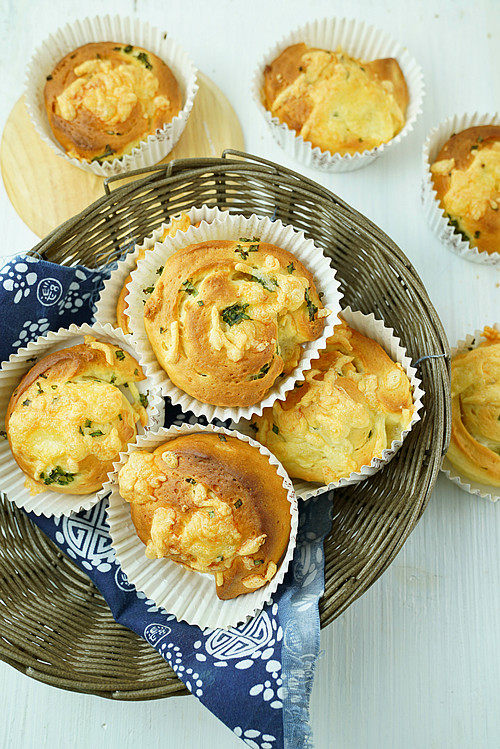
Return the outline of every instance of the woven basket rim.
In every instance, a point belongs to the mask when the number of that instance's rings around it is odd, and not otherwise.
[[[238,151],[226,150],[220,158],[184,159],[130,173],[134,180],[118,187],[123,174],[105,180],[103,196],[42,239],[29,253],[53,260],[56,254],[65,265],[77,265],[77,237],[88,237],[80,255],[98,246],[100,250],[89,256],[111,261],[119,255],[120,231],[116,208],[128,210],[134,221],[139,221],[137,205],[141,201],[149,207],[156,200],[165,200],[164,215],[147,216],[149,233],[164,221],[176,191],[189,184],[200,190],[207,179],[221,185],[221,196],[232,179],[239,187],[248,207],[237,212],[259,213],[257,193],[262,190],[280,218],[295,210],[297,228],[304,229],[301,213],[320,203],[335,229],[335,243],[327,250],[324,242],[319,244],[331,258],[336,251],[344,260],[349,251],[344,234],[349,237],[362,268],[361,257],[372,244],[375,259],[373,284],[381,282],[386,266],[392,273],[387,296],[376,297],[388,312],[394,310],[406,293],[422,312],[414,318],[405,310],[405,321],[413,334],[430,337],[440,358],[423,361],[420,374],[433,384],[426,388],[428,415],[418,427],[422,441],[429,440],[430,430],[437,435],[425,450],[402,451],[409,478],[404,477],[405,487],[394,487],[391,496],[391,510],[386,512],[387,532],[382,534],[378,525],[381,511],[377,504],[367,508],[359,487],[368,487],[367,494],[380,474],[359,485],[336,490],[332,532],[324,546],[327,550],[325,594],[320,603],[321,625],[326,626],[369,588],[391,563],[422,516],[438,474],[442,457],[448,445],[450,428],[449,375],[449,346],[442,324],[415,269],[403,252],[379,227],[324,187],[300,174],[265,159]],[[102,617],[104,633],[97,634],[103,647],[120,636],[127,640],[127,653],[120,664],[123,674],[118,678],[104,678],[102,674],[67,670],[59,666],[42,641],[41,651],[17,639],[10,622],[0,615],[0,659],[37,680],[68,690],[89,693],[113,699],[142,700],[189,693],[158,654],[137,636],[107,618],[100,595],[85,576],[35,526],[3,499],[0,503],[0,517],[6,520],[0,531],[6,544],[0,545],[0,602],[10,583],[8,577],[1,574],[12,555],[24,562],[33,558],[51,570],[53,585],[63,578],[76,596],[90,596],[85,609]],[[343,532],[363,512],[368,519],[356,537]],[[367,557],[353,558],[347,576],[343,569],[358,541],[367,549]],[[327,217],[310,217],[309,231],[324,231]],[[341,552],[335,551],[333,537],[348,538]],[[43,624],[29,618],[24,621],[36,633]],[[141,679],[129,678],[135,668],[147,675]],[[394,465],[403,461],[402,455],[383,470],[393,473]],[[377,543],[381,551],[372,556],[370,551]],[[263,216],[271,213],[267,204]]]

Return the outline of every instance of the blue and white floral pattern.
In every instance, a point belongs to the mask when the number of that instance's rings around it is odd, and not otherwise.
[[[87,574],[103,594],[116,620],[140,635],[167,661],[192,693],[252,749],[288,749],[311,746],[311,736],[308,724],[308,705],[314,669],[319,649],[319,624],[318,601],[323,589],[323,539],[330,527],[330,500],[322,495],[302,506],[297,548],[292,565],[271,604],[251,620],[228,630],[204,630],[178,621],[130,584],[120,568],[111,545],[105,513],[106,499],[88,511],[57,519],[31,515],[31,519]],[[50,329],[91,321],[93,302],[105,273],[81,268],[64,268],[41,260],[16,258],[0,270],[0,299],[5,316],[6,340],[0,340],[0,354],[4,360],[17,348]],[[196,422],[196,418],[167,403],[165,423]]]

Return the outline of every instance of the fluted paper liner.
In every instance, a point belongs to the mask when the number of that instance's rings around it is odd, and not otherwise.
[[[208,209],[210,223],[203,219],[199,227],[191,227],[185,232],[178,232],[175,236],[155,245],[138,264],[127,287],[129,289],[127,314],[130,321],[130,330],[142,355],[154,373],[160,377],[162,393],[181,406],[184,412],[191,411],[197,416],[203,415],[210,421],[214,419],[238,421],[255,413],[262,413],[262,409],[285,395],[301,377],[302,372],[310,367],[311,362],[326,345],[326,339],[332,334],[340,308],[340,297],[339,284],[328,260],[310,239],[306,239],[304,233],[280,222],[252,215],[248,218],[240,215],[223,214],[217,209]],[[273,386],[262,401],[247,407],[221,407],[203,403],[175,386],[158,363],[145,331],[143,315],[144,302],[148,297],[143,290],[154,285],[158,279],[157,271],[174,252],[188,245],[214,239],[237,239],[242,236],[257,236],[263,242],[270,243],[292,252],[313,275],[317,291],[325,293],[322,302],[332,313],[324,318],[325,324],[322,335],[317,340],[303,344],[300,362],[291,374]]]
[[[500,487],[476,482],[465,476],[458,471],[457,467],[450,462],[445,455],[441,469],[447,478],[452,481],[465,491],[471,494],[476,495],[494,502],[500,499]],[[454,348],[451,349],[451,358],[471,348],[476,348],[479,344],[485,340],[482,330],[476,330],[474,335],[467,335],[465,340],[459,340]],[[496,323],[491,326],[500,333],[500,324]]]
[[[164,233],[169,227],[169,222],[165,222],[140,244],[136,245],[133,250],[126,254],[124,258],[118,261],[116,269],[112,271],[110,277],[104,284],[95,307],[95,319],[103,324],[109,323],[117,328],[116,309],[118,299],[126,279],[131,272],[136,267],[137,261],[143,251],[153,248],[157,242],[160,242]],[[194,207],[186,212],[192,225],[204,220],[209,223],[216,217],[222,218],[228,216],[229,212],[204,205],[198,208]],[[176,214],[175,218],[181,214]]]
[[[423,146],[423,154],[422,203],[427,220],[431,229],[446,248],[468,261],[486,265],[500,265],[500,247],[498,252],[488,253],[471,246],[453,227],[440,204],[433,183],[430,168],[441,149],[451,136],[471,127],[487,125],[500,125],[500,113],[479,114],[475,112],[472,114],[454,115],[441,123],[431,130]]]
[[[27,109],[35,128],[44,141],[54,152],[79,168],[103,177],[107,177],[156,164],[166,157],[178,141],[186,125],[198,89],[196,69],[184,50],[163,32],[136,18],[107,15],[103,17],[98,16],[67,24],[49,36],[35,52],[27,67],[25,96]],[[90,163],[68,156],[53,134],[47,117],[44,100],[44,89],[46,78],[65,55],[86,44],[106,41],[130,44],[141,47],[155,54],[169,66],[176,78],[182,93],[183,107],[172,120],[154,133],[147,136],[131,153],[103,163],[94,162]]]
[[[131,338],[107,325],[96,324],[92,325],[71,326],[67,329],[62,328],[55,332],[49,332],[12,354],[8,361],[2,363],[0,370],[0,418],[1,428],[5,429],[5,417],[9,401],[13,392],[26,372],[34,366],[33,356],[40,359],[55,351],[82,343],[84,335],[90,334],[103,341],[119,346],[136,358],[146,376],[144,381],[136,383],[139,391],[148,395],[148,422],[146,429],[163,424],[164,406],[156,380],[134,349]],[[7,498],[19,507],[39,515],[59,517],[83,510],[88,510],[106,495],[104,487],[96,493],[86,495],[72,494],[64,494],[48,490],[32,496],[24,484],[26,477],[17,464],[13,456],[7,438],[0,441],[0,485]],[[137,427],[138,433],[144,432],[144,428],[138,422]]]
[[[296,543],[298,520],[297,500],[290,480],[278,460],[264,447],[250,438],[237,432],[211,426],[185,425],[152,431],[138,438],[136,444],[130,446],[126,453],[122,453],[114,471],[109,474],[110,482],[104,486],[111,491],[107,513],[112,544],[119,562],[130,583],[161,607],[179,619],[203,628],[228,628],[243,622],[257,613],[269,602],[283,580],[291,561]],[[210,574],[193,571],[169,559],[148,559],[145,555],[145,546],[138,537],[131,519],[130,506],[119,494],[117,479],[118,472],[133,451],[146,448],[153,450],[160,445],[181,435],[212,432],[236,437],[250,443],[266,457],[282,479],[290,501],[291,531],[288,546],[276,574],[271,581],[261,588],[229,600],[219,600],[216,594],[215,577]]]
[[[390,447],[383,450],[381,457],[374,457],[369,465],[362,466],[359,471],[353,472],[335,482],[323,485],[298,479],[292,479],[297,496],[304,500],[330,490],[358,483],[372,476],[385,466],[394,456],[401,447],[406,436],[421,418],[422,400],[424,393],[421,387],[421,381],[417,376],[417,370],[413,367],[404,347],[400,344],[400,339],[394,335],[393,329],[386,327],[383,321],[375,318],[373,314],[367,315],[347,307],[341,311],[341,315],[349,326],[377,342],[383,348],[393,361],[400,363],[404,369],[411,383],[414,406],[412,418],[408,428],[403,431],[400,438],[392,442]],[[254,434],[246,420],[234,425],[237,430],[247,434]]]
[[[298,28],[284,37],[267,52],[258,66],[252,80],[252,91],[253,97],[274,138],[287,154],[308,167],[333,172],[342,172],[353,171],[368,165],[398,143],[412,131],[415,123],[422,110],[424,91],[423,75],[420,67],[404,46],[391,38],[383,31],[357,20],[342,18],[323,18],[308,23]],[[310,46],[334,51],[341,47],[348,55],[368,61],[389,57],[396,58],[405,78],[409,94],[409,101],[405,123],[401,131],[388,142],[360,153],[341,155],[315,147],[269,112],[263,104],[261,94],[264,70],[287,46],[302,42]]]

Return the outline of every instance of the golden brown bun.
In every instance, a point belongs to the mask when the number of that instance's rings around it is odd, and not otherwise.
[[[290,504],[281,479],[274,468],[258,449],[239,439],[223,435],[199,433],[178,437],[162,445],[152,452],[133,451],[118,477],[121,496],[131,504],[131,516],[139,537],[146,546],[146,554],[151,558],[167,557],[189,568],[215,574],[217,594],[220,599],[229,599],[263,586],[274,576],[288,545],[291,526]]]
[[[137,420],[146,421],[146,413],[134,383],[145,379],[142,369],[132,356],[118,347],[97,340],[91,336],[85,336],[85,343],[52,353],[42,359],[26,373],[9,401],[6,419],[6,430],[13,455],[20,468],[28,477],[26,484],[34,494],[48,489],[61,493],[88,494],[100,489],[119,454],[135,437]],[[125,383],[133,399],[132,405],[119,388]]]
[[[431,168],[432,180],[441,206],[459,231],[472,246],[487,253],[500,252],[500,125],[488,125],[469,128],[452,136],[443,146]]]
[[[125,280],[118,298],[116,311],[117,325],[126,334],[130,334],[129,319],[126,313],[128,306],[126,299],[128,292],[127,285],[131,279],[131,274],[136,267],[138,262],[144,257],[145,249],[138,254],[136,264]],[[173,217],[164,231],[162,237],[157,241],[163,242],[167,236],[173,237],[179,230],[186,231],[191,225],[188,214],[184,212],[177,217]]]
[[[45,105],[50,125],[55,137],[69,155],[84,161],[106,161],[128,153],[149,135],[169,123],[182,107],[182,96],[176,80],[170,68],[154,54],[141,48],[110,42],[85,44],[63,58],[48,77],[44,91]]]
[[[288,47],[265,69],[262,96],[264,105],[270,112],[313,146],[332,153],[351,154],[373,148],[393,138],[403,128],[409,97],[405,79],[397,61],[390,58],[366,62],[350,57],[341,50],[334,52],[308,47],[302,42]]]
[[[319,299],[312,275],[291,253],[276,246],[241,237],[239,241],[213,240],[187,246],[168,258],[158,282],[144,308],[144,321],[147,334],[158,361],[171,379],[182,390],[203,402],[221,406],[248,406],[261,400],[280,374],[289,374],[297,365],[302,353],[302,344],[319,338],[324,326],[323,316],[327,313]]]
[[[369,464],[374,457],[380,457],[382,453],[410,424],[413,412],[413,405],[410,382],[401,365],[393,362],[379,344],[343,323],[335,327],[335,334],[329,338],[327,347],[306,374],[305,381],[297,384],[284,401],[276,401],[271,408],[265,408],[261,417],[253,417],[252,425],[258,440],[267,446],[283,464],[290,476],[308,481],[327,483],[334,482]]]
[[[495,329],[486,327],[483,334],[487,340],[474,349],[457,355],[453,358],[451,366],[452,420],[452,435],[447,457],[460,473],[479,483],[500,487],[500,334]]]

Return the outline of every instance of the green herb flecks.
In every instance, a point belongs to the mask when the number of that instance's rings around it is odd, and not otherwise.
[[[133,49],[133,45],[128,44],[123,48],[123,52],[127,54],[129,54],[131,53]]]
[[[105,149],[103,154],[92,158],[90,163],[95,162],[100,162],[115,153],[115,150],[111,148],[110,144],[106,144]]]
[[[279,433],[279,429],[277,425],[273,423],[272,430],[277,436]]]
[[[268,362],[262,366],[258,373],[251,375],[249,379],[251,380],[255,380],[262,379],[268,372],[271,366],[271,362]]]
[[[118,415],[118,418],[121,422],[123,419],[122,415],[120,412]]]
[[[164,327],[160,326],[159,330],[160,334],[163,334],[165,330]]]
[[[304,296],[308,311],[309,315],[309,321],[313,321],[317,312],[318,312],[318,308],[312,301],[310,297],[310,288],[306,288]]]
[[[243,505],[241,504],[243,504],[241,499],[239,499],[235,502],[234,507],[237,509]]]
[[[208,515],[210,518],[214,518],[215,516],[215,512],[213,510],[209,510],[211,511],[208,511]]]
[[[56,466],[47,476],[44,472],[40,473],[40,477],[45,485],[49,485],[55,483],[61,486],[65,486],[71,483],[74,479],[75,473],[70,473],[63,470],[60,466]]]
[[[481,233],[478,229],[476,232],[475,230],[474,236],[475,238],[479,238]]]
[[[37,382],[38,394],[41,394],[45,392],[41,386],[38,380]]]
[[[101,430],[97,430],[95,431],[90,433],[90,436],[93,437],[97,437],[104,436],[104,434]]]
[[[203,300],[199,300],[197,303],[200,307],[204,306],[204,302]]]
[[[250,422],[249,427],[255,432],[259,431],[258,430],[258,426],[254,422]]]
[[[454,228],[455,232],[459,234],[464,240],[464,241],[469,242],[469,238],[465,231],[461,229],[459,225],[457,220],[450,217],[449,220],[449,224]]]
[[[6,440],[7,438],[7,433],[5,431],[1,430],[0,433],[0,439],[2,440]]]
[[[219,440],[223,442],[227,442],[227,439],[225,435],[223,434],[218,434],[218,436]]]
[[[161,275],[164,269],[164,267],[163,265],[161,266],[156,270],[156,274]]]
[[[121,361],[123,361],[125,358],[125,353],[121,350],[117,350],[115,353],[116,358]]]
[[[222,310],[221,315],[223,322],[230,326],[240,323],[244,320],[251,320],[250,316],[246,312],[250,304],[242,304],[236,303]]]
[[[292,274],[294,272],[295,268],[295,267],[292,261],[287,267],[287,270],[289,274]]]
[[[259,275],[252,275],[251,280],[262,285],[267,291],[271,292],[275,292],[278,285],[276,277],[267,276],[263,275],[257,276]]]
[[[22,405],[27,407],[28,406],[30,405],[31,401],[30,399],[26,399],[26,400],[22,402]]]
[[[224,560],[224,556],[222,555],[221,555],[216,558],[216,562],[222,562]]]
[[[53,76],[52,75],[48,75],[47,77],[46,75],[46,80],[49,81],[53,79]]]
[[[153,293],[155,287],[154,286],[150,286],[143,289],[143,293],[148,294],[148,295],[152,293]]]
[[[86,428],[90,428],[91,424],[92,423],[90,419],[86,419],[84,423],[84,427]]]
[[[152,66],[146,53],[145,52],[141,52],[137,54],[136,58],[149,70],[151,70],[153,66]]]
[[[197,482],[194,478],[190,477],[185,479],[187,483],[189,483],[196,486]]]
[[[196,288],[193,284],[191,279],[187,279],[182,283],[183,289],[184,290],[186,294],[195,296],[198,294],[198,290]]]
[[[251,238],[239,237],[239,242],[234,251],[239,254],[240,254],[243,260],[247,260],[249,252],[257,252],[259,248],[260,239],[256,237]]]
[[[148,397],[146,394],[142,394],[142,392],[139,397],[141,405],[145,408],[147,408],[149,401],[148,402]]]
[[[254,566],[258,566],[264,564],[264,560],[262,559],[256,559],[258,560],[254,560]]]
[[[110,384],[115,384],[116,380],[117,379],[115,374],[112,374],[111,378],[110,379]]]

